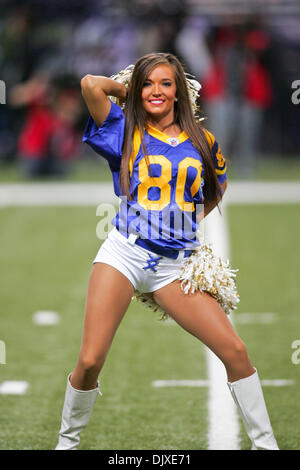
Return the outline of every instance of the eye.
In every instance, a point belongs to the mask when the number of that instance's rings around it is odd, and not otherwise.
[[[163,86],[169,87],[173,84],[170,82],[165,82],[164,81]]]
[[[143,85],[143,87],[145,87],[150,86],[150,82],[145,82]]]

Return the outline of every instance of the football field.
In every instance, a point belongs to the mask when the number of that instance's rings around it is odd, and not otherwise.
[[[32,200],[25,191],[9,205],[9,199],[1,205],[0,298],[1,312],[0,335],[0,410],[0,449],[53,449],[57,441],[67,375],[75,365],[80,345],[86,289],[92,261],[102,241],[95,236],[99,217],[96,212],[96,200],[79,202],[55,204],[32,195]],[[234,412],[228,415],[228,408],[212,395],[218,377],[210,376],[207,349],[172,321],[160,322],[159,315],[133,301],[118,330],[100,377],[102,396],[98,397],[89,426],[81,435],[80,449],[211,449],[214,430],[218,429],[221,447],[229,434],[233,435],[232,448],[249,449],[251,444]],[[241,300],[232,320],[238,332],[247,345],[249,355],[260,376],[274,432],[281,449],[300,449],[300,404],[299,397],[300,375],[300,252],[299,248],[300,204],[296,191],[281,204],[274,195],[264,202],[255,198],[255,205],[240,197],[227,203],[224,215],[228,237],[226,241],[232,267],[238,268],[237,285]],[[221,243],[226,235],[216,228]]]

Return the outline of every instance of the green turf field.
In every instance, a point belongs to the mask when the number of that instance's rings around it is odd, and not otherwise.
[[[0,294],[1,314],[0,340],[6,344],[6,364],[0,364],[0,384],[6,380],[24,380],[30,383],[27,393],[21,396],[0,395],[0,449],[53,449],[56,445],[67,375],[74,365],[79,351],[85,295],[91,263],[100,242],[96,237],[97,216],[95,208],[44,208],[1,208]],[[205,351],[198,341],[172,323],[163,325],[156,314],[133,302],[117,333],[100,378],[103,396],[98,399],[88,428],[82,434],[81,449],[207,449],[207,388],[152,388],[152,381],[159,379],[206,379]],[[300,339],[300,323],[299,308],[300,300],[299,277],[300,255],[298,237],[300,226],[300,205],[266,206],[268,205],[228,207],[231,243],[232,265],[240,269],[237,279],[241,300],[236,316],[236,327],[247,345],[250,356],[262,379],[293,379],[294,385],[283,387],[265,387],[264,391],[274,430],[281,449],[300,449],[299,423],[300,405],[298,398],[300,365],[293,364],[291,360],[293,340]],[[244,312],[272,312],[278,314],[273,324],[238,324],[238,316]],[[33,323],[32,315],[38,310],[52,310],[58,312],[61,319],[59,325],[39,326]],[[250,449],[250,444],[242,430],[242,449]]]

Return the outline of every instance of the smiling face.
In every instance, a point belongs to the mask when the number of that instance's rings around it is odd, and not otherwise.
[[[165,65],[159,65],[152,70],[148,76],[143,86],[142,93],[142,104],[148,115],[150,120],[159,121],[163,119],[171,122],[174,118],[174,104],[176,96],[176,87],[174,70],[171,66]]]

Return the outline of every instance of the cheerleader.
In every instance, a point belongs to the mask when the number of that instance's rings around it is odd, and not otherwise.
[[[227,185],[226,161],[214,136],[202,126],[197,105],[200,84],[186,75],[180,62],[173,54],[153,53],[140,58],[134,66],[130,66],[112,78],[87,75],[81,81],[82,93],[90,113],[83,140],[107,160],[112,174],[115,194],[121,199],[119,212],[112,222],[114,227],[100,248],[94,260],[88,286],[81,348],[75,368],[68,377],[57,450],[78,449],[80,433],[87,425],[100,389],[98,378],[117,329],[133,297],[162,311],[164,317],[169,316],[213,351],[223,363],[226,370],[229,388],[242,416],[253,449],[278,449],[268,415],[258,375],[248,356],[246,346],[237,334],[227,316],[239,301],[234,281],[234,271],[213,253],[210,247],[199,242],[196,234],[200,220],[216,207],[221,200]]]

